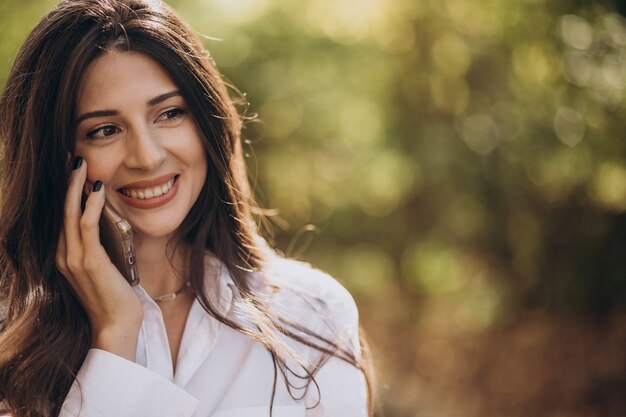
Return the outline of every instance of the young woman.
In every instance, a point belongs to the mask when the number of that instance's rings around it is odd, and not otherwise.
[[[3,143],[0,207],[0,397],[4,412],[14,416],[164,416],[241,417],[366,416],[371,405],[354,301],[335,280],[309,266],[278,257],[258,235],[253,216],[254,200],[248,185],[240,141],[241,121],[220,77],[199,41],[167,5],[149,0],[65,0],[44,17],[25,42],[12,69],[0,102],[1,135]],[[105,200],[133,226],[140,286],[131,287],[111,261],[100,240],[98,223]],[[90,191],[82,208],[85,183]]]

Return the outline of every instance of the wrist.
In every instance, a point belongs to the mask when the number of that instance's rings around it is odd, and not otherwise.
[[[113,326],[95,330],[93,333],[92,343],[91,347],[94,348],[104,350],[124,358],[133,362],[136,360],[136,350],[139,330],[140,326],[127,325],[123,326]]]

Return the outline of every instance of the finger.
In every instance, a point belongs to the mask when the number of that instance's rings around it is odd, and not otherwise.
[[[84,183],[86,179],[86,162],[80,157],[76,157],[73,166],[73,170],[71,174],[70,181],[66,195],[64,210],[64,229],[66,249],[69,254],[79,259],[82,257],[82,240],[80,230],[80,220],[82,213],[81,207],[82,189]]]
[[[105,202],[105,188],[101,181],[95,181],[92,191],[87,199],[84,211],[80,221],[81,233],[83,241],[83,245],[85,260],[97,261],[105,258],[106,253],[100,242],[99,231],[99,222]]]
[[[66,260],[67,252],[66,248],[65,235],[63,231],[60,235],[57,247],[56,255],[55,259],[57,268],[64,276],[67,274],[67,264]]]
[[[64,233],[61,233],[57,247],[56,261],[57,269],[68,283],[75,295],[77,294],[77,287],[74,276],[69,270],[67,266],[67,248]]]

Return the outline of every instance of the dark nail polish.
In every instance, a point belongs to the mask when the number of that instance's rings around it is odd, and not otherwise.
[[[94,183],[92,191],[94,192],[98,192],[101,188],[102,186],[102,182],[99,180],[98,180]]]
[[[72,170],[76,170],[77,169],[81,166],[83,159],[82,157],[78,156],[77,155],[74,159],[72,166]]]

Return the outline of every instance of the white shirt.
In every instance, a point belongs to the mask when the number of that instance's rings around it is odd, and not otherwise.
[[[140,285],[135,290],[143,305],[144,317],[138,339],[136,363],[100,349],[90,349],[63,405],[60,417],[193,417],[268,417],[274,374],[274,366],[269,352],[259,343],[213,318],[194,300],[185,325],[174,374],[164,320],[160,309]],[[304,264],[282,259],[272,261],[271,280],[284,288],[272,297],[271,308],[320,334],[329,336],[328,323],[335,330],[346,332],[358,356],[358,314],[355,303],[347,291],[331,277]],[[297,401],[290,396],[281,372],[277,372],[276,393],[273,408],[273,417],[367,417],[367,396],[363,372],[343,361],[332,356],[314,376],[320,388],[320,398],[313,382],[304,395],[296,390]],[[231,318],[238,317],[232,303],[237,290],[226,268],[215,267],[222,263],[207,255],[206,276],[219,270],[220,292],[215,304],[219,312]],[[318,352],[292,340],[284,340],[306,362],[318,357]],[[298,290],[310,293],[324,302],[317,307],[298,295]],[[303,383],[295,377],[293,384],[300,387]]]

